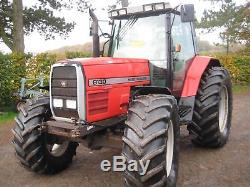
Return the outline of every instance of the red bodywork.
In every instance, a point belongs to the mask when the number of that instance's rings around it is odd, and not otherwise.
[[[109,79],[134,77],[147,76],[149,77],[150,73],[149,68],[149,64],[148,60],[138,59],[131,59],[109,58],[95,58],[91,59],[86,59],[80,62],[83,66],[85,77],[86,83],[86,114],[88,122],[93,122],[102,120],[118,116],[127,112],[127,107],[129,103],[130,94],[130,90],[132,86],[136,86],[149,85],[151,80],[142,80],[131,82],[125,82],[117,84],[109,84],[93,86],[89,85],[90,80],[94,80],[98,79],[102,80]]]
[[[94,122],[118,116],[122,114],[126,114],[131,92],[131,87],[136,86],[150,85],[150,79],[144,80],[126,81],[117,83],[113,82],[113,84],[107,84],[107,80],[111,81],[117,81],[117,79],[131,78],[145,76],[150,77],[149,61],[142,59],[135,59],[113,58],[93,58],[91,59],[84,59],[80,61],[83,67],[84,71],[86,90],[86,114],[88,122]],[[196,56],[193,59],[187,71],[183,89],[182,92],[181,97],[186,97],[195,96],[197,92],[199,85],[201,77],[208,65],[213,59],[209,57]],[[94,80],[97,85],[89,83]]]
[[[196,56],[191,63],[191,64],[187,71],[183,89],[182,92],[181,97],[186,97],[195,96],[197,92],[200,82],[200,80],[204,72],[207,67],[214,59],[210,57],[202,56]]]

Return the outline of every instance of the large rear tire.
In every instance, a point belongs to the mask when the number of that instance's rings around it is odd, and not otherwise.
[[[54,137],[52,137],[46,134],[42,134],[38,129],[41,123],[48,120],[51,116],[49,105],[49,97],[43,97],[27,101],[27,103],[23,104],[18,107],[20,112],[18,116],[15,119],[16,123],[12,131],[14,135],[13,144],[15,148],[16,155],[22,165],[31,170],[38,173],[55,173],[60,171],[66,168],[71,162],[76,150],[78,144],[76,143],[65,141],[59,141]]]
[[[147,171],[145,175],[141,175],[141,167],[138,172],[125,170],[124,174],[125,184],[128,186],[140,186],[144,187],[149,186],[176,186],[178,171],[179,138],[180,129],[179,126],[179,120],[176,100],[173,96],[163,95],[148,95],[146,96],[140,96],[134,100],[129,108],[128,118],[125,123],[126,127],[123,138],[123,145],[122,154],[126,159],[127,163],[132,160],[139,162],[141,159],[144,163],[148,160],[151,160]]]
[[[195,103],[193,120],[192,124],[188,125],[188,129],[190,133],[194,135],[193,142],[194,144],[205,147],[217,148],[222,147],[227,143],[230,131],[231,126],[232,110],[232,88],[231,83],[230,76],[226,69],[222,67],[209,67],[204,74],[201,80],[197,96],[196,95]]]

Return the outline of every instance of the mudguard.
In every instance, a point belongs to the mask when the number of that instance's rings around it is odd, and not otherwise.
[[[187,72],[180,100],[179,101],[179,112],[180,120],[181,124],[184,124],[192,122],[194,105],[195,101],[195,97],[199,88],[200,81],[203,74],[208,66],[221,66],[219,60],[210,57],[202,56],[196,56],[193,60]]]
[[[208,65],[217,66],[221,66],[219,60],[216,59],[211,57],[203,56],[196,56],[190,66],[187,72],[185,80],[184,85],[182,92],[181,97],[186,97],[195,96],[198,90],[199,84],[200,84],[200,80],[204,72],[208,66]]]

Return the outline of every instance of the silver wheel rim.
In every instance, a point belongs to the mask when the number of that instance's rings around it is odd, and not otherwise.
[[[170,119],[170,123],[169,124],[167,133],[168,133],[167,145],[166,160],[166,167],[167,177],[169,176],[171,171],[173,159],[174,145],[174,135],[173,124],[171,120]]]
[[[223,133],[225,131],[227,123],[228,113],[228,91],[226,86],[223,86],[223,87],[220,93],[220,97],[219,110],[219,124],[220,132]]]
[[[65,141],[60,144],[55,144],[57,143],[50,145],[51,144],[47,144],[47,149],[50,153],[52,155],[56,157],[59,157],[63,155],[66,151],[68,147],[69,143],[68,141]]]

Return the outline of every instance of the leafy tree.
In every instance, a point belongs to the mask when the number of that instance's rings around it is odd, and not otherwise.
[[[202,17],[201,21],[197,24],[198,28],[201,28],[206,29],[207,32],[211,32],[219,28],[223,30],[221,31],[220,35],[221,39],[226,43],[227,51],[228,53],[229,51],[229,47],[231,43],[242,42],[248,45],[250,40],[249,33],[249,26],[250,28],[249,19],[249,9],[248,11],[249,4],[245,5],[236,6],[235,2],[231,0],[213,0],[215,1],[211,1],[217,5],[220,4],[221,6],[219,10],[216,10],[216,8],[212,10],[205,10]]]
[[[53,11],[60,11],[64,9],[71,9],[75,8],[79,11],[83,11],[90,6],[89,0],[36,0],[31,2],[32,6],[30,7],[23,7],[22,0],[0,0],[0,41],[6,44],[12,51],[19,52],[24,52],[23,37],[24,34],[27,35],[36,30],[47,39],[54,39],[57,34],[63,37],[67,37],[68,33],[74,28],[75,24],[73,21],[69,23],[63,18],[55,15]]]

